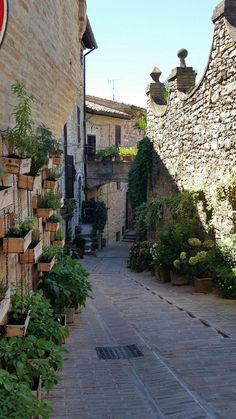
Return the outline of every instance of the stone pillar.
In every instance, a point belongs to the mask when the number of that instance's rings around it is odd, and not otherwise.
[[[146,93],[154,100],[154,102],[160,105],[161,105],[165,104],[165,100],[164,95],[165,88],[164,84],[159,81],[160,75],[161,75],[161,71],[156,67],[154,67],[154,68],[151,74],[150,74],[154,82],[149,84],[147,87]]]
[[[196,74],[192,67],[187,67],[185,62],[185,58],[186,58],[188,54],[187,50],[183,49],[182,49],[178,52],[178,56],[180,59],[180,66],[175,68],[172,72],[168,79],[168,82],[172,82],[172,81],[176,80],[177,90],[181,92],[186,93],[195,86],[196,82]]]

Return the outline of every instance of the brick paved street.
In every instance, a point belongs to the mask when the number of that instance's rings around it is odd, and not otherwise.
[[[93,299],[89,300],[87,306],[77,317],[76,324],[71,327],[71,335],[67,342],[69,353],[65,355],[63,380],[49,396],[55,410],[52,419],[81,419],[92,418],[105,419],[128,418],[147,419],[151,418],[192,419],[215,418],[236,419],[236,302],[223,300],[213,295],[196,294],[190,286],[177,288],[167,284],[160,284],[148,273],[135,274],[126,268],[127,245],[121,244],[116,247],[103,251],[96,257],[86,257],[84,264],[91,273],[90,277],[93,287]],[[142,357],[118,360],[99,360],[95,348],[101,346],[131,345],[135,343],[143,353]]]

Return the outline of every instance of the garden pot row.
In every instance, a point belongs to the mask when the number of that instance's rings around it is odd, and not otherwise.
[[[158,280],[163,283],[167,282],[171,282],[172,285],[180,286],[190,284],[188,283],[193,282],[195,290],[198,292],[202,292],[204,293],[211,292],[213,287],[213,279],[211,278],[200,278],[196,277],[190,278],[189,275],[181,275],[175,272],[171,271],[170,272],[167,268],[161,267],[156,267],[155,270],[155,275]]]

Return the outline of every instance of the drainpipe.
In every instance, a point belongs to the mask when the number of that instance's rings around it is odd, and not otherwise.
[[[83,118],[84,138],[84,154],[83,152],[84,158],[84,178],[85,196],[85,200],[87,200],[87,159],[86,161],[87,153],[87,144],[86,125],[86,80],[86,56],[92,52],[98,47],[96,46],[94,46],[91,50],[84,54],[83,59],[84,57],[84,72],[83,76],[84,80],[83,81],[84,87],[83,85],[84,91],[84,113]],[[85,152],[86,149],[86,154]]]

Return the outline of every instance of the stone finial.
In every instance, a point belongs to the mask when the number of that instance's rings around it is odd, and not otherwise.
[[[188,55],[188,51],[185,49],[180,49],[177,54],[177,55],[180,60],[180,67],[184,67],[184,68],[186,67],[186,63],[185,60]]]
[[[160,68],[155,67],[154,68],[150,74],[150,75],[155,82],[159,82],[159,79],[162,73],[159,69]]]

